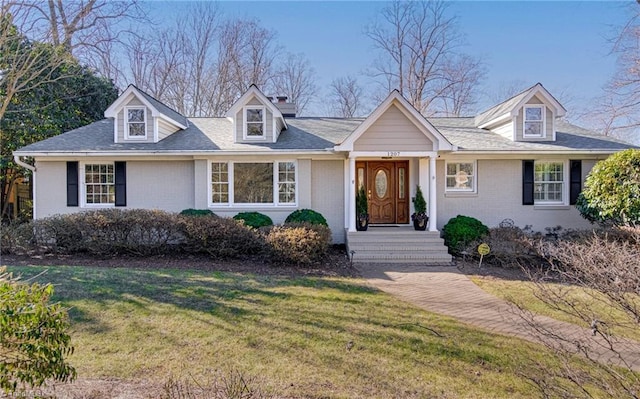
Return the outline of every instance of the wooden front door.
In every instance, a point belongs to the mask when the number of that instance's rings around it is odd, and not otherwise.
[[[408,179],[408,161],[365,161],[356,163],[357,175],[357,188],[364,184],[368,199],[370,224],[396,224],[409,222]]]

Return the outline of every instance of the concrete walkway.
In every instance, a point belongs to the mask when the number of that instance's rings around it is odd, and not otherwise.
[[[531,328],[523,318],[516,313],[510,304],[487,293],[477,286],[454,266],[429,266],[390,264],[362,264],[357,267],[370,284],[392,295],[429,311],[449,316],[491,332],[514,336],[538,343],[542,342],[541,334],[534,334]],[[593,357],[602,362],[621,364],[621,359],[609,349],[604,339],[600,336],[594,337],[591,330],[542,316],[536,316],[535,320],[545,330],[557,332],[564,337],[569,337],[571,342],[581,342],[589,349]],[[635,371],[640,371],[640,343],[628,340],[619,340],[615,346],[621,353],[622,357]],[[545,343],[558,348],[564,344],[557,340],[545,339]],[[575,348],[575,344],[564,341],[565,348]]]

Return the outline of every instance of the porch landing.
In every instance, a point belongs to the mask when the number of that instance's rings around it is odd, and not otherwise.
[[[350,254],[353,250],[353,263],[388,263],[393,264],[404,263],[435,265],[451,264],[452,259],[438,231],[415,231],[412,226],[369,226],[368,231],[347,232],[347,249]]]

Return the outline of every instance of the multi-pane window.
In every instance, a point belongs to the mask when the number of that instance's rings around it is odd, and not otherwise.
[[[475,191],[475,162],[446,162],[446,191],[455,191],[468,192]]]
[[[295,199],[296,183],[295,176],[295,162],[278,162],[278,181],[279,203],[284,204],[295,204]]]
[[[264,108],[245,108],[245,131],[246,137],[264,137],[265,121],[265,112]]]
[[[296,201],[296,162],[228,163],[212,162],[211,167],[211,204],[257,204],[294,205]]]
[[[524,109],[524,136],[537,137],[544,137],[544,106],[526,106]]]
[[[540,162],[536,161],[534,168],[534,199],[535,203],[563,203],[564,179],[564,164],[561,162]]]
[[[145,115],[146,111],[144,107],[137,107],[133,108],[126,108],[127,124],[127,138],[146,138],[146,130]]]
[[[85,164],[85,186],[86,204],[115,204],[115,187],[114,164]]]
[[[228,168],[228,163],[221,163],[216,162],[212,163],[211,176],[211,181],[212,203],[229,203],[229,191]]]

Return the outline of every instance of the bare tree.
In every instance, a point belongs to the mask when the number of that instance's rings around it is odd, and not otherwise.
[[[13,12],[19,12],[12,3],[2,1],[1,5],[0,22],[0,119],[1,121],[9,105],[16,94],[34,89],[49,82],[53,79],[58,80],[66,76],[58,74],[53,78],[53,72],[68,60],[68,56],[55,47],[32,41],[22,35],[14,24]]]
[[[307,106],[317,91],[317,87],[315,84],[315,74],[313,69],[303,54],[294,54],[288,53],[284,59],[283,63],[276,69],[274,78],[273,89],[276,95],[284,95],[288,97],[290,101],[296,104],[296,110],[298,115],[303,114]]]
[[[480,61],[467,55],[461,55],[451,60],[443,66],[444,78],[442,82],[443,88],[438,91],[442,94],[433,100],[436,114],[441,114],[445,116],[461,116],[473,112],[477,99],[475,95],[475,91],[485,74]]]
[[[467,105],[459,103],[471,100],[472,96],[464,94],[452,94],[452,92],[466,93],[473,90],[482,74],[479,68],[479,62],[467,56],[459,60],[460,55],[456,50],[462,41],[456,26],[455,18],[447,16],[447,4],[439,0],[419,2],[409,2],[395,1],[381,11],[381,19],[365,29],[366,33],[379,53],[379,57],[370,73],[388,92],[397,88],[406,99],[423,114],[432,114],[438,111],[434,100],[441,99],[440,106],[445,102],[451,103],[454,99],[457,104],[454,108],[462,109]],[[452,76],[452,68],[476,69],[476,71],[458,70]],[[472,80],[460,85],[459,80],[468,78]],[[449,99],[445,100],[447,92]]]
[[[530,273],[530,277],[535,284],[534,296],[548,307],[583,326],[588,333],[581,335],[558,328],[556,323],[545,323],[520,305],[519,313],[531,328],[531,333],[556,354],[561,367],[530,379],[546,397],[574,398],[585,397],[638,398],[640,387],[638,351],[640,344],[636,341],[640,327],[640,272],[640,229],[632,227],[622,227],[580,236],[574,233],[571,239],[538,243],[538,253],[549,261],[543,273]],[[585,374],[576,360],[576,354],[587,360],[589,372]],[[552,280],[559,284],[549,284]]]
[[[329,101],[328,108],[331,115],[344,118],[352,118],[359,115],[362,111],[362,100],[363,90],[359,85],[356,78],[352,76],[347,76],[335,79],[331,82],[330,87]]]
[[[73,1],[55,0],[39,1],[15,0],[7,2],[11,12],[20,11],[16,16],[16,22],[23,27],[24,32],[29,32],[32,39],[49,42],[72,54],[82,62],[96,68],[104,75],[116,80],[119,71],[114,70],[115,64],[108,59],[115,56],[115,43],[121,45],[125,43],[124,36],[136,33],[127,24],[134,22],[149,22],[146,13],[138,0],[121,1],[99,0]]]

